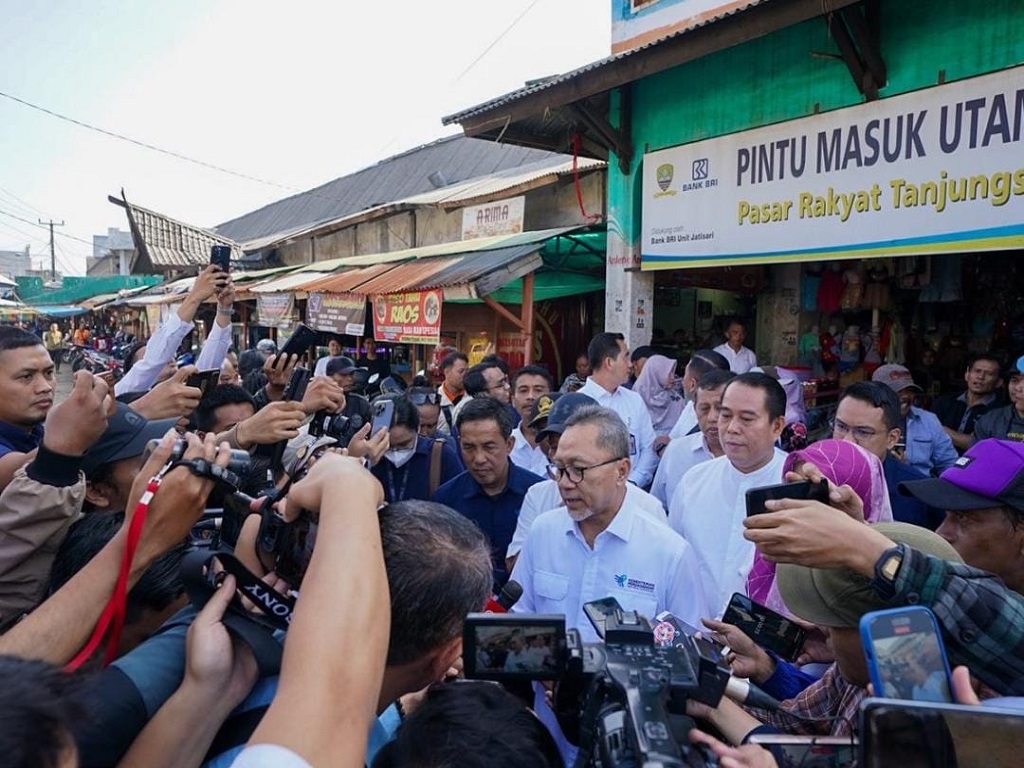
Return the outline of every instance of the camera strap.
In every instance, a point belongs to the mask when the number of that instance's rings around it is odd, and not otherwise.
[[[280,642],[271,634],[276,630],[288,630],[295,605],[294,598],[278,593],[251,572],[232,554],[225,551],[196,550],[187,554],[182,563],[181,573],[188,598],[197,611],[202,609],[218,587],[224,575],[230,574],[236,579],[236,596],[243,596],[256,606],[259,613],[245,610],[236,598],[230,602],[221,621],[232,635],[252,651],[261,676],[274,675],[279,671],[283,649]],[[214,559],[220,566],[220,571],[214,572]]]
[[[131,567],[143,530],[151,501],[159,488],[164,474],[172,467],[169,463],[155,476],[150,479],[145,490],[136,507],[129,526],[126,543],[121,565],[112,595],[104,609],[90,638],[83,649],[64,667],[68,671],[77,670],[94,654],[109,631],[103,665],[109,665],[115,658],[125,619],[129,576]]]

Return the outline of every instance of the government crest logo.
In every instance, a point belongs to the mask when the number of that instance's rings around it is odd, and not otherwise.
[[[658,186],[663,192],[667,191],[671,185],[674,175],[674,167],[672,164],[666,163],[657,167],[656,172],[656,177]]]

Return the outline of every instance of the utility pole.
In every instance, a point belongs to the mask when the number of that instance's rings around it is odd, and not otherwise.
[[[56,281],[55,256],[54,233],[54,226],[64,226],[65,221],[55,222],[51,219],[50,221],[46,222],[40,219],[38,224],[50,227],[49,228],[50,234],[51,269],[51,280]]]

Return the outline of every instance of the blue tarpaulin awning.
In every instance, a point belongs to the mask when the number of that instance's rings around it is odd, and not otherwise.
[[[39,313],[51,317],[70,317],[88,313],[90,310],[82,307],[71,305],[62,306],[56,305],[39,305],[32,308]]]

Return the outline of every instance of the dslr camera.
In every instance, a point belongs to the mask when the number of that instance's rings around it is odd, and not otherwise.
[[[664,767],[718,765],[713,756],[702,748],[687,743],[686,733],[694,724],[684,713],[688,698],[713,707],[718,705],[729,679],[729,668],[711,643],[683,633],[666,635],[660,624],[657,634],[648,621],[632,611],[615,610],[605,618],[605,643],[583,643],[578,629],[566,629],[564,615],[470,613],[464,625],[463,656],[466,677],[504,682],[543,680],[555,681],[554,710],[566,738],[581,747],[576,767],[622,768],[637,765],[656,765]]]

